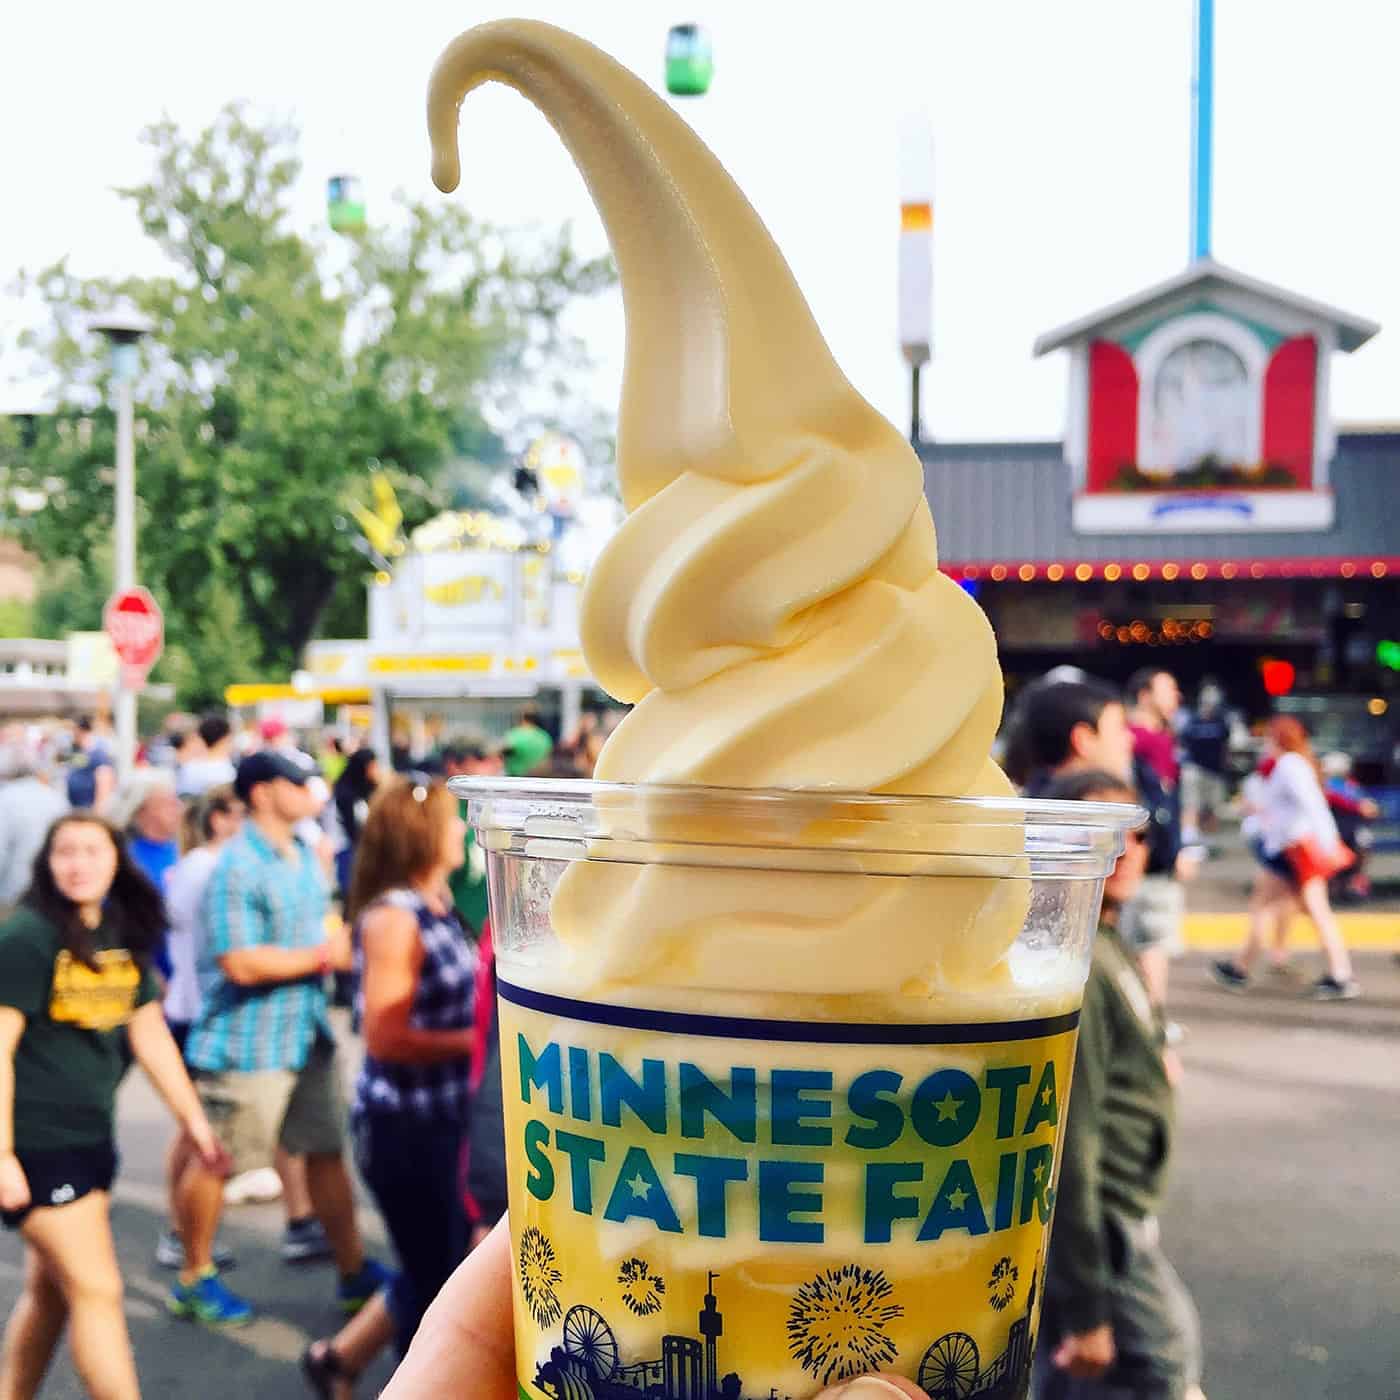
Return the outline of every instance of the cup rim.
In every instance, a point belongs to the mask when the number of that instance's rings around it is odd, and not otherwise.
[[[1058,826],[1084,827],[1120,834],[1142,828],[1150,813],[1139,804],[1010,797],[943,797],[930,795],[875,793],[829,788],[744,788],[694,784],[619,783],[594,780],[462,775],[446,781],[452,794],[473,804],[473,818],[481,812],[480,803],[495,800],[586,803],[597,797],[667,799],[717,810],[738,808],[757,814],[779,806],[799,810],[803,806],[826,808],[835,805],[937,822],[941,818],[965,822],[979,814],[984,818],[972,825]]]

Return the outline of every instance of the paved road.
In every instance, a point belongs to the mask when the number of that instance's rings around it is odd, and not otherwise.
[[[1174,996],[1176,1013],[1189,1030],[1178,1166],[1164,1229],[1171,1253],[1196,1293],[1205,1319],[1211,1400],[1385,1400],[1400,1395],[1400,1192],[1396,1186],[1400,1147],[1400,967],[1387,955],[1372,952],[1358,960],[1367,995],[1363,1002],[1319,1007],[1301,1000],[1295,985],[1275,982],[1242,999],[1228,996],[1208,983],[1199,954],[1178,965]],[[276,1400],[305,1394],[292,1365],[308,1338],[334,1324],[328,1271],[285,1269],[272,1254],[281,1219],[275,1206],[235,1211],[228,1233],[244,1260],[236,1279],[265,1309],[263,1318],[243,1333],[218,1337],[166,1319],[161,1306],[166,1279],[148,1254],[162,1211],[159,1159],[167,1132],[160,1114],[141,1082],[131,1083],[121,1104],[121,1134],[126,1163],[114,1214],[129,1281],[129,1314],[148,1396],[198,1395],[199,1400]],[[8,1311],[18,1284],[16,1242],[0,1237],[0,1315]],[[44,1393],[55,1400],[80,1394],[65,1358]]]

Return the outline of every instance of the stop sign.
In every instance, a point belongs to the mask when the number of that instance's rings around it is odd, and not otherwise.
[[[147,589],[136,587],[114,594],[104,608],[104,628],[121,663],[123,684],[129,687],[140,686],[163,650],[163,617],[160,607]]]

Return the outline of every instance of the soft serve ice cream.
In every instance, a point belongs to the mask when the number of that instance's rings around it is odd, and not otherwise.
[[[988,757],[1003,703],[994,637],[978,605],[937,567],[937,546],[918,459],[902,436],[858,395],[836,365],[786,264],[752,207],[708,149],[648,86],[589,44],[545,25],[506,21],[469,31],[445,51],[433,75],[429,108],[436,182],[449,191],[458,183],[457,113],[464,94],[488,79],[511,83],[542,109],[570,149],[596,200],[618,260],[627,319],[626,369],[619,415],[618,464],[628,518],[591,572],[582,603],[582,646],[593,674],[612,695],[637,705],[607,743],[595,776],[606,781],[1008,797],[1013,789]],[[680,989],[811,992],[878,931],[884,954],[844,969],[846,992],[948,991],[950,973],[965,1000],[971,975],[996,968],[1021,923],[1024,890],[969,879],[895,882],[856,884],[594,863],[571,872],[555,902],[555,928],[581,955],[570,975],[625,985],[632,976],[665,980],[667,958]]]
[[[1003,702],[993,634],[975,602],[941,572],[917,456],[839,371],[786,264],[747,200],[690,128],[638,78],[583,40],[542,24],[508,20],[468,31],[449,46],[432,74],[428,110],[436,183],[456,188],[458,106],[476,85],[501,80],[534,101],[568,145],[598,204],[620,268],[628,335],[617,452],[627,519],[590,574],[582,604],[582,648],[600,684],[635,707],[605,746],[596,777],[641,788],[597,798],[610,838],[562,875],[548,911],[556,945],[517,954],[505,922],[551,846],[493,857],[521,1382],[526,1396],[740,1397],[804,1393],[867,1368],[943,1377],[945,1395],[1023,1395],[1059,1115],[1073,1047],[1075,987],[1019,984],[1007,957],[1031,902],[1029,874],[1013,822],[987,828],[952,811],[888,803],[875,814],[848,794],[1008,797],[1012,789],[988,756]],[[672,785],[830,793],[829,803],[778,802],[782,860],[756,853],[704,801],[678,815]]]

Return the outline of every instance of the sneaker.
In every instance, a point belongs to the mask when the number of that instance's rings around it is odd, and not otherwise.
[[[237,1205],[272,1202],[282,1195],[281,1181],[273,1167],[264,1167],[251,1170],[235,1176],[226,1183],[224,1191],[224,1201],[226,1205]]]
[[[1314,982],[1310,995],[1313,1000],[1322,1001],[1336,1001],[1356,999],[1360,996],[1360,985],[1354,977],[1343,980],[1338,979],[1330,975],[1326,975]]]
[[[337,1293],[337,1301],[341,1311],[347,1315],[355,1315],[378,1292],[392,1283],[395,1277],[393,1272],[372,1258],[366,1258],[359,1272],[352,1276],[340,1280]]]
[[[1224,989],[1234,992],[1244,992],[1248,988],[1250,980],[1249,975],[1242,971],[1230,960],[1220,960],[1212,963],[1210,969],[1211,976]]]
[[[319,1220],[314,1218],[288,1224],[281,1245],[281,1257],[285,1263],[293,1264],[320,1261],[331,1257],[333,1252],[331,1245]]]
[[[156,1264],[167,1269],[181,1269],[184,1263],[183,1244],[175,1230],[166,1229],[159,1234],[155,1254]],[[236,1256],[229,1246],[216,1241],[211,1253],[213,1266],[222,1273],[237,1267]]]
[[[194,1283],[186,1285],[177,1278],[167,1300],[168,1310],[176,1317],[195,1321],[209,1327],[222,1328],[235,1328],[247,1325],[253,1320],[253,1309],[247,1301],[231,1292],[223,1283],[216,1270],[211,1268]]]

